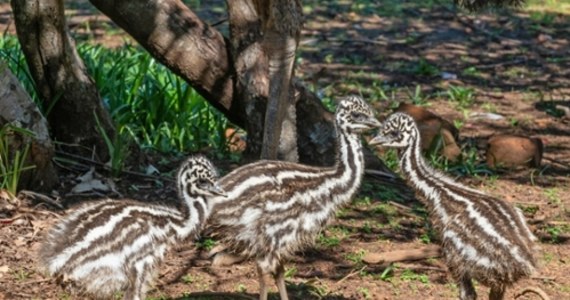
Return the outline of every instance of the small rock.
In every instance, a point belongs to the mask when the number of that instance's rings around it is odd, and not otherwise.
[[[485,120],[489,120],[494,121],[501,120],[505,119],[505,117],[501,115],[494,113],[486,113],[474,112],[469,115],[469,118],[472,120],[478,120],[482,119]]]
[[[497,135],[491,137],[488,142],[486,157],[487,165],[494,168],[499,167],[512,168],[520,166],[540,167],[543,151],[543,142],[538,138],[531,138],[523,136],[511,135]]]
[[[458,78],[456,74],[447,72],[443,72],[440,74],[443,80],[456,80]]]
[[[553,40],[552,39],[552,35],[551,37],[550,35],[541,33],[541,34],[538,35],[537,40],[539,43],[543,43],[549,41]]]

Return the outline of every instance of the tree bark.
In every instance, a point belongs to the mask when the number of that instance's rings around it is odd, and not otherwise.
[[[38,191],[50,191],[58,182],[58,178],[51,160],[52,160],[54,153],[53,145],[49,135],[47,121],[42,115],[37,107],[4,62],[0,59],[0,127],[9,124],[26,129],[34,133],[34,136],[21,135],[15,134],[9,147],[12,151],[22,151],[28,144],[30,147],[25,162],[24,166],[35,166],[30,170],[22,172],[18,185],[19,189],[32,189]]]
[[[248,132],[248,142],[246,151],[244,155],[250,160],[258,159],[262,150],[264,127],[264,118],[267,105],[264,97],[268,94],[269,79],[267,76],[268,62],[261,43],[263,34],[261,27],[261,21],[251,0],[227,0],[230,34],[230,51],[233,64],[235,71],[234,97],[236,103],[242,103],[247,121],[241,126]]]
[[[263,40],[262,44],[264,51],[268,58],[269,70],[269,86],[268,103],[265,117],[263,143],[261,154],[261,158],[268,159],[275,159],[280,158],[290,161],[298,161],[295,103],[290,95],[291,85],[291,79],[294,73],[294,62],[300,35],[302,20],[302,9],[299,0],[254,0],[257,12],[261,19],[263,33]]]
[[[134,38],[156,59],[185,80],[209,102],[225,114],[230,121],[246,130],[248,135],[246,158],[256,159],[260,158],[265,112],[269,87],[267,59],[252,57],[264,52],[260,45],[261,22],[250,0],[228,0],[228,8],[230,20],[231,39],[227,42],[220,32],[206,24],[178,0],[90,0],[94,5]],[[336,138],[333,119],[315,95],[297,82],[293,96],[296,101],[297,141],[299,148],[299,162],[315,165],[329,165],[334,162],[335,154],[334,142]]]
[[[104,108],[95,84],[86,71],[83,63],[76,51],[74,43],[70,37],[65,20],[63,0],[12,0],[11,3],[14,14],[17,34],[38,92],[44,104],[44,109],[54,137],[58,141],[70,145],[78,145],[83,147],[74,147],[72,151],[91,155],[94,149],[101,160],[106,160],[109,155],[108,150],[97,127],[96,116],[102,127],[110,136],[114,136],[114,130],[109,114]]]

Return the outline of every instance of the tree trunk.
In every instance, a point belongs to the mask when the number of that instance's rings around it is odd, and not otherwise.
[[[44,109],[54,137],[58,141],[70,145],[78,145],[82,147],[74,147],[72,151],[92,155],[93,151],[103,160],[108,159],[108,150],[97,127],[96,116],[102,127],[110,136],[114,136],[114,130],[109,114],[104,108],[95,84],[86,71],[83,63],[76,51],[74,43],[69,35],[64,15],[63,0],[12,0],[11,3],[14,14],[17,34],[38,92],[44,104]]]
[[[289,161],[298,161],[295,104],[290,96],[291,84],[291,79],[294,73],[294,62],[300,35],[302,20],[302,9],[299,0],[254,0],[255,5],[262,22],[263,38],[262,44],[264,52],[268,56],[269,74],[269,84],[268,103],[265,118],[264,126],[263,145],[260,158],[269,159],[282,158]]]
[[[24,166],[34,166],[32,170],[24,171],[21,175],[18,186],[21,189],[32,189],[38,191],[50,191],[59,181],[51,160],[54,153],[53,145],[49,136],[47,121],[42,115],[30,97],[21,86],[17,79],[10,71],[6,64],[0,59],[0,128],[6,124],[11,124],[28,130],[34,133],[34,136],[15,134],[9,146],[11,154],[14,151],[22,151],[26,145],[30,146]]]
[[[233,64],[235,75],[235,93],[234,98],[236,103],[242,103],[246,122],[241,126],[248,132],[248,142],[245,154],[248,160],[258,159],[262,150],[264,117],[267,105],[265,99],[268,92],[269,80],[267,76],[268,65],[267,58],[261,44],[262,36],[261,21],[251,0],[228,0],[228,10],[230,34],[230,51]]]
[[[260,154],[263,134],[263,125],[269,89],[267,61],[263,59],[247,58],[262,53],[259,37],[261,33],[260,21],[250,0],[228,0],[228,8],[230,20],[231,41],[226,41],[220,32],[206,24],[178,0],[90,0],[94,5],[134,38],[156,59],[185,80],[199,92],[205,99],[225,114],[228,119],[248,132],[248,147],[245,158],[258,159]],[[300,162],[315,165],[329,165],[334,162],[335,154],[334,142],[336,138],[333,119],[315,95],[298,83],[295,85],[296,113]]]

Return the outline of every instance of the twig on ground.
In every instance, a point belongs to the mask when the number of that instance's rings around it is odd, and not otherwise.
[[[328,41],[332,43],[359,43],[377,45],[385,46],[389,43],[386,41],[379,41],[368,39],[354,39],[338,38],[328,37],[327,40]]]
[[[19,210],[17,211],[30,214],[40,214],[45,215],[54,216],[57,218],[61,218],[61,215],[55,213],[50,211],[45,211],[32,209],[21,207],[17,209]]]
[[[413,211],[413,209],[409,207],[402,204],[397,203],[393,201],[388,201],[388,203],[400,209],[407,211]]]
[[[87,158],[77,155],[61,151],[56,151],[57,154],[63,155],[89,163],[97,167],[106,171],[112,171],[109,167],[102,163],[89,158]],[[153,175],[149,175],[144,173],[132,171],[124,170],[122,170],[121,173],[135,176],[139,177],[155,179],[167,181],[172,182],[174,182],[174,178]]]
[[[431,245],[418,249],[410,249],[393,251],[389,252],[379,253],[369,253],[364,256],[363,259],[364,262],[369,264],[390,263],[404,261],[423,260],[421,259],[433,258],[441,256],[441,247],[437,245]]]
[[[526,61],[525,59],[515,59],[515,60],[499,62],[491,64],[481,65],[477,66],[477,69],[480,70],[489,69],[493,69],[497,67],[500,67],[512,65],[517,65],[522,63]]]
[[[566,221],[547,221],[547,224],[552,225],[570,225],[570,222]]]
[[[388,201],[388,205],[389,204],[395,207],[398,211],[398,213],[404,216],[411,218],[418,218],[419,216],[412,213],[413,209],[404,205],[397,203],[393,201]]]
[[[17,283],[15,284],[22,285],[28,285],[41,283],[46,282],[52,281],[54,279],[50,278],[42,278],[44,279],[39,279],[28,281],[15,282]]]
[[[536,294],[544,300],[550,300],[549,296],[543,290],[538,287],[526,287],[518,293],[516,294],[514,298],[516,299],[528,293],[532,293]]]
[[[530,224],[535,224],[544,223],[546,220],[546,216],[544,215],[539,215],[541,216],[536,216],[530,219],[527,219],[527,222]]]
[[[532,276],[531,279],[538,280],[543,280],[555,282],[557,278],[556,277],[552,277],[536,276]]]
[[[516,201],[512,201],[516,204],[518,204],[528,206],[538,206],[548,204],[545,202],[532,202]]]
[[[570,165],[566,163],[558,161],[558,160],[551,158],[547,157],[543,157],[542,159],[548,161],[552,163],[554,163],[567,168],[570,169]]]
[[[21,195],[32,198],[35,200],[42,201],[44,202],[52,205],[63,210],[64,208],[62,205],[55,200],[48,196],[42,194],[27,190],[22,190],[21,192],[20,190],[18,197]]]
[[[568,119],[570,119],[570,108],[565,106],[559,105],[555,105],[555,108],[564,112],[565,116],[564,117]]]
[[[363,271],[366,267],[367,266],[364,266],[358,270],[354,270],[336,282],[338,284],[339,284],[351,277]]]
[[[407,264],[403,263],[405,264],[400,264],[394,267],[396,267],[400,269],[422,270],[434,271],[441,272],[447,272],[447,270],[443,268],[438,267],[426,266],[421,266],[409,264]]]
[[[19,219],[23,217],[23,215],[21,214],[17,214],[11,218],[1,219],[0,220],[0,224],[10,224]]]

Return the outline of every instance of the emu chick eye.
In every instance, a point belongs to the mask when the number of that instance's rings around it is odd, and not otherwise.
[[[351,115],[351,117],[357,120],[363,119],[365,117],[363,113],[356,112],[352,112]]]
[[[394,138],[398,138],[399,136],[399,132],[397,131],[390,131],[389,134],[390,137]]]

